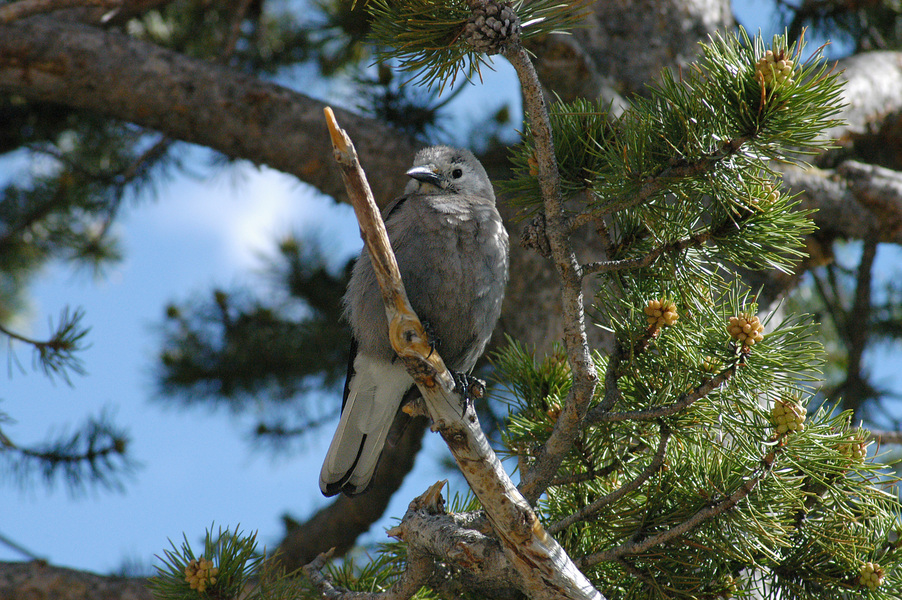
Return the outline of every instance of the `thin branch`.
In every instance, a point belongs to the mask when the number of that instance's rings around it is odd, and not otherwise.
[[[227,63],[234,53],[241,33],[241,25],[253,0],[238,0],[237,5],[231,19],[229,30],[229,34],[223,47],[220,53],[219,59],[223,64]]]
[[[652,420],[675,414],[690,406],[695,402],[727,383],[735,373],[738,364],[734,365],[709,379],[689,392],[683,394],[673,403],[642,410],[611,413],[606,410],[600,410],[601,406],[591,410],[587,416],[587,423],[591,424],[630,421]]]
[[[569,232],[572,233],[584,226],[590,223],[598,222],[601,218],[594,212],[582,212],[584,213],[579,213],[569,218],[567,223]],[[591,194],[591,191],[587,192]]]
[[[869,431],[869,438],[875,440],[881,445],[890,444],[902,444],[902,431]]]
[[[521,47],[515,47],[504,53],[518,74],[524,97],[524,105],[535,141],[538,165],[538,179],[544,202],[545,231],[551,256],[561,281],[564,342],[572,373],[572,386],[550,436],[538,453],[530,469],[522,475],[520,490],[532,504],[536,501],[554,478],[563,458],[570,449],[579,432],[598,382],[598,378],[588,345],[585,326],[585,313],[582,289],[583,274],[571,244],[567,219],[564,214],[557,163],[554,153],[551,128],[542,90],[538,77],[526,51]]]
[[[303,567],[303,571],[314,587],[318,589],[322,597],[327,599],[348,598],[356,597],[361,599],[366,598],[372,598],[377,597],[372,594],[361,594],[358,596],[354,596],[355,593],[341,590],[333,586],[331,581],[321,572],[331,558],[333,553],[333,548],[325,552],[320,554],[310,563]]]
[[[713,228],[659,247],[642,256],[629,259],[591,262],[583,266],[583,271],[585,275],[607,272],[636,269],[646,267],[663,254],[670,252],[680,252],[688,248],[704,245],[714,234]]]
[[[677,162],[663,169],[660,173],[647,177],[636,192],[600,207],[596,212],[600,215],[607,215],[640,205],[656,194],[667,189],[668,183],[676,179],[697,177],[710,171],[721,161],[737,153],[751,138],[746,136],[724,141],[719,149],[692,162]]]
[[[37,561],[46,562],[48,558],[39,556],[32,552],[28,549],[0,533],[0,545],[3,545],[21,555],[27,559],[33,561]]]
[[[323,598],[334,600],[407,600],[417,593],[427,582],[430,574],[434,568],[433,561],[427,556],[418,552],[413,552],[408,554],[407,566],[390,590],[383,592],[356,592],[337,588],[322,572],[327,562],[332,558],[334,548],[322,553],[315,559],[303,567],[304,573]]]
[[[0,334],[6,335],[10,340],[10,346],[13,340],[29,345],[33,348],[35,357],[34,362],[39,364],[44,373],[49,376],[59,374],[67,383],[71,383],[67,369],[79,374],[84,374],[84,369],[80,360],[75,354],[85,349],[81,342],[90,330],[81,326],[81,321],[85,313],[79,308],[70,316],[68,308],[61,313],[59,324],[50,338],[46,340],[36,340],[9,330],[0,323]],[[14,355],[10,352],[10,361],[15,360]],[[49,328],[54,329],[52,321]]]
[[[862,358],[868,342],[869,326],[872,308],[871,301],[872,273],[878,245],[876,239],[870,238],[865,240],[856,280],[855,297],[844,328],[844,336],[848,345],[847,356],[846,381],[839,387],[846,403],[858,414],[861,404],[873,392],[862,373]]]
[[[640,452],[644,452],[648,447],[645,443],[637,443],[626,450],[624,454],[633,456],[632,460],[626,461],[621,458],[613,460],[605,466],[598,469],[591,469],[585,472],[576,473],[560,476],[554,479],[549,487],[570,485],[576,483],[580,483],[607,476],[626,465],[631,464],[640,458],[634,455]]]
[[[112,9],[117,9],[123,4],[122,0],[20,0],[0,6],[0,25],[4,25],[29,16],[51,12],[64,9],[92,6],[108,7]]]
[[[667,445],[672,433],[670,429],[665,423],[661,423],[660,430],[661,435],[658,448],[650,463],[636,478],[617,489],[597,499],[590,504],[547,527],[549,533],[553,535],[565,529],[574,523],[584,520],[604,507],[621,498],[625,495],[637,489],[663,466]]]
[[[627,357],[626,350],[620,340],[616,340],[614,349],[609,357],[604,380],[605,393],[603,399],[590,413],[597,415],[605,414],[623,397],[618,385],[620,375],[620,369],[623,359]],[[634,356],[646,350],[649,344],[659,330],[655,325],[645,330],[642,336],[637,339],[630,350],[630,355]]]
[[[577,561],[581,568],[587,568],[602,562],[613,561],[627,555],[642,553],[658,545],[665,543],[690,532],[705,522],[725,512],[749,495],[759,482],[763,480],[771,470],[772,463],[765,463],[757,475],[749,479],[735,490],[730,496],[715,504],[701,509],[685,521],[674,527],[658,534],[638,541],[628,541],[614,548],[584,556]]]

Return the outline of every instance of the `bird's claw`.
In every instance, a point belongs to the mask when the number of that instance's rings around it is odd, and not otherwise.
[[[455,384],[455,390],[463,398],[462,416],[466,413],[466,409],[470,406],[473,400],[483,398],[485,394],[485,382],[468,374],[451,371]]]
[[[424,320],[420,322],[427,336],[427,340],[429,344],[430,348],[429,356],[427,354],[427,360],[440,344],[440,342],[437,337],[431,324],[429,321]]]

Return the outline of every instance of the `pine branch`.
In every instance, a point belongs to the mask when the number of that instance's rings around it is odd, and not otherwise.
[[[584,521],[604,507],[618,500],[627,494],[636,490],[646,481],[661,469],[664,463],[667,446],[671,436],[671,431],[665,422],[660,422],[660,439],[658,447],[652,459],[643,471],[633,479],[619,488],[597,499],[591,503],[568,516],[548,526],[549,533],[553,535],[580,521]]]
[[[730,381],[741,363],[736,363],[698,386],[688,393],[681,394],[677,400],[670,404],[642,410],[614,413],[602,410],[600,406],[591,410],[587,416],[587,423],[591,424],[630,421],[652,420],[674,415],[684,410],[700,399],[704,398],[710,393],[720,388]]]
[[[8,337],[11,345],[15,341],[31,346],[34,352],[34,367],[39,366],[46,376],[51,377],[58,375],[71,385],[69,371],[80,375],[84,373],[84,368],[77,354],[87,348],[83,345],[83,341],[91,328],[82,326],[81,322],[85,314],[82,309],[78,309],[70,315],[68,307],[61,312],[59,323],[56,328],[50,322],[50,330],[56,329],[47,340],[38,340],[14,332],[0,324],[0,332]],[[14,360],[12,351],[10,351],[10,360]]]
[[[678,253],[689,248],[702,246],[715,235],[715,231],[712,227],[693,235],[658,247],[642,256],[629,259],[599,261],[583,265],[583,274],[587,275],[625,270],[633,270],[649,266],[659,257],[666,253]]]
[[[772,464],[764,464],[759,468],[759,472],[748,479],[729,496],[715,504],[701,509],[680,524],[658,534],[651,536],[640,541],[630,541],[611,549],[595,553],[582,557],[578,561],[581,568],[587,568],[602,562],[617,560],[628,555],[645,552],[654,547],[675,539],[690,532],[703,523],[729,510],[750,494],[761,481],[770,473]]]
[[[0,458],[5,465],[4,469],[12,474],[13,480],[23,487],[37,476],[41,477],[50,488],[60,479],[72,494],[80,493],[90,486],[97,486],[114,491],[120,491],[124,488],[123,479],[131,475],[136,466],[127,453],[129,438],[125,433],[114,426],[105,412],[97,418],[88,420],[80,429],[69,435],[62,434],[59,439],[47,442],[35,448],[17,445],[4,435],[0,434]]]
[[[582,291],[583,274],[572,246],[564,213],[550,122],[538,78],[526,51],[519,48],[505,55],[517,71],[524,94],[524,104],[536,144],[536,158],[538,165],[538,179],[544,202],[544,231],[540,233],[546,238],[551,255],[561,281],[564,336],[564,342],[572,372],[572,386],[552,433],[527,472],[521,476],[520,490],[529,501],[534,503],[554,478],[558,467],[578,435],[598,380],[585,332],[585,315]]]

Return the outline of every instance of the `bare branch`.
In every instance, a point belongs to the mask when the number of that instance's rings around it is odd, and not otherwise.
[[[902,431],[870,431],[869,434],[870,439],[877,441],[880,445],[887,444],[902,444]]]
[[[87,597],[108,600],[153,600],[146,580],[142,578],[128,578],[105,576],[58,567],[51,566],[42,561],[14,563],[0,563],[0,598],[27,598],[31,600],[83,600]]]
[[[0,26],[0,92],[87,109],[161,132],[170,137],[206,146],[227,156],[250,160],[286,172],[336,198],[343,196],[343,184],[331,164],[322,158],[332,152],[321,117],[324,104],[294,91],[205,60],[194,59],[114,31],[38,16]],[[374,192],[381,205],[390,201],[401,186],[402,167],[412,163],[415,145],[412,139],[378,121],[335,110],[349,131],[355,136],[368,169],[384,175],[374,179]]]
[[[410,550],[433,559],[428,568],[437,576],[430,583],[440,594],[453,597],[464,595],[467,590],[478,589],[481,596],[498,599],[521,597],[518,589],[522,587],[522,578],[510,563],[497,539],[491,535],[491,528],[485,533],[473,528],[479,525],[478,515],[473,513],[446,514],[440,493],[443,481],[433,486],[422,496],[412,501],[399,525],[389,530],[389,535],[405,542]],[[438,502],[423,502],[424,496],[438,493]],[[437,562],[454,576],[448,577],[444,573],[436,570]]]
[[[878,52],[863,52],[844,59],[838,63],[838,69],[842,71],[841,78],[845,80],[843,88],[843,100],[846,104],[838,119],[844,123],[825,132],[825,137],[838,139],[841,143],[856,135],[867,134],[871,124],[881,120],[891,113],[902,110],[902,55],[898,52],[880,51]]]

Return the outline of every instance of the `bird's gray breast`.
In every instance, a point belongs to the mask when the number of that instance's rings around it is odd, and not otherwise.
[[[469,370],[484,350],[500,313],[508,266],[508,240],[498,212],[492,204],[467,202],[466,197],[445,195],[426,196],[414,195],[407,199],[390,214],[386,224],[409,300],[420,319],[428,323],[439,342],[437,349],[450,368],[459,371]],[[355,268],[346,298],[347,314],[362,351],[391,356],[393,352],[387,342],[387,326],[377,285],[366,286],[365,282],[374,277],[368,257],[364,252]]]

